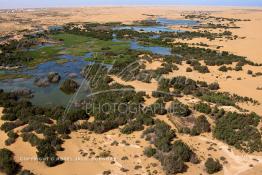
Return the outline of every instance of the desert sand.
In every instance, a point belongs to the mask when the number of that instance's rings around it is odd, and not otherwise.
[[[222,142],[212,138],[212,134],[204,134],[200,136],[193,137],[186,135],[182,134],[178,134],[178,138],[182,140],[186,143],[189,144],[192,149],[197,152],[201,160],[205,161],[204,160],[210,156],[219,159],[222,157],[226,157],[226,161],[224,164],[224,170],[217,174],[232,175],[243,175],[249,172],[260,172],[262,171],[261,167],[262,163],[262,154],[258,153],[252,154],[251,155],[240,152],[232,147],[229,146]],[[204,165],[202,162],[200,165],[194,166],[189,163],[188,165],[189,169],[185,174],[191,175],[192,173],[197,174],[205,173],[204,169]],[[140,91],[141,86],[143,86],[144,82],[134,81],[126,82],[116,77],[113,77],[116,82],[126,85],[130,85],[134,86],[137,91]],[[172,119],[170,120],[168,116],[157,116],[158,119],[163,121],[170,125],[174,129],[176,129]],[[192,104],[192,100],[197,100],[189,96],[178,100],[188,105]],[[145,89],[143,90],[149,94],[151,94],[151,89],[155,91],[157,87],[152,82],[150,92]],[[150,99],[146,99],[146,104],[151,104],[156,100],[150,95]],[[195,117],[201,114],[200,113],[194,112]],[[192,76],[194,77],[198,76],[193,74],[192,72]],[[261,109],[261,105],[256,108]],[[153,64],[152,65],[157,65],[157,63]],[[146,66],[152,68],[154,67],[148,66]],[[143,87],[148,87],[148,85]],[[254,166],[254,168],[250,166]]]
[[[15,160],[21,164],[24,169],[28,169],[33,172],[39,175],[55,174],[72,175],[72,174],[79,175],[84,175],[88,174],[97,175],[103,174],[104,171],[111,171],[112,174],[124,175],[129,174],[144,174],[149,171],[152,172],[155,170],[161,174],[164,174],[158,161],[153,158],[148,158],[142,153],[145,147],[149,146],[149,143],[140,137],[143,132],[137,132],[130,135],[124,135],[119,132],[119,130],[113,130],[104,134],[96,134],[88,132],[89,131],[79,130],[81,131],[75,132],[70,135],[71,139],[65,141],[63,145],[66,151],[58,152],[58,156],[66,161],[63,164],[49,169],[44,163],[37,161],[36,149],[26,142],[23,142],[21,138],[18,138],[15,143],[10,146],[5,146],[4,141],[9,137],[2,131],[0,131],[0,136],[1,140],[0,144],[0,148],[6,148],[12,151],[15,155]],[[110,157],[100,157],[100,153],[110,151]],[[127,172],[121,172],[121,167],[130,170]],[[1,118],[3,108],[0,108],[0,116]],[[4,121],[0,120],[0,125],[2,125]],[[111,144],[115,142],[119,143],[117,145]],[[16,131],[20,134],[19,130]]]
[[[178,71],[174,71],[165,77],[171,78],[175,76],[185,76],[191,78],[195,80],[205,81],[209,83],[211,83],[218,82],[220,86],[220,91],[225,92],[229,92],[232,94],[237,94],[237,95],[250,97],[256,100],[261,104],[262,104],[262,94],[261,90],[257,90],[257,87],[261,87],[262,85],[262,78],[261,76],[253,77],[252,76],[247,74],[248,69],[249,70],[253,70],[255,72],[262,72],[262,68],[260,67],[244,66],[242,71],[230,71],[225,73],[218,70],[219,66],[209,66],[210,73],[204,74],[200,73],[196,71],[190,72],[186,72],[186,67],[190,67],[184,63],[182,66],[178,65],[179,69]],[[262,115],[262,106],[260,105],[244,104],[240,103],[239,105],[251,111],[257,112],[258,114]],[[238,78],[242,78],[239,81]]]

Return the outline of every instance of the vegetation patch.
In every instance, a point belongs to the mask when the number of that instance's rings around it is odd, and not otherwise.
[[[216,121],[216,125],[213,131],[213,135],[218,139],[225,141],[226,143],[246,152],[262,151],[262,147],[261,134],[257,128],[258,125],[260,121],[260,116],[259,116],[254,113],[248,114],[244,114],[232,113],[230,112],[220,118]]]
[[[32,77],[30,75],[20,74],[0,74],[0,80],[15,79],[23,78],[24,79],[29,79]]]
[[[5,149],[0,149],[0,172],[2,172],[8,175],[11,175],[16,174],[20,171],[21,167],[18,163],[16,163],[14,159],[14,155],[10,150],[3,148]]]
[[[224,167],[220,164],[219,160],[215,160],[212,158],[208,158],[205,163],[205,165],[207,173],[212,174],[213,174],[222,170],[223,168]]]

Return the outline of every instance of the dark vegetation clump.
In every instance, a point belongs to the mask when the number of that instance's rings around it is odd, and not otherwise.
[[[190,134],[194,136],[197,135],[201,134],[202,133],[209,132],[211,131],[211,127],[209,122],[208,122],[206,117],[203,115],[199,116],[198,116],[195,121],[194,124],[193,128],[191,129]]]
[[[193,70],[196,70],[200,73],[209,73],[210,72],[207,66],[197,65],[196,64],[193,68],[195,69]]]
[[[248,69],[247,74],[252,75],[253,73],[253,71],[249,70]]]
[[[9,131],[7,134],[8,138],[5,142],[6,145],[8,146],[14,143],[19,136],[18,135],[18,134],[12,131]]]
[[[21,137],[22,137],[23,141],[28,142],[34,147],[36,147],[39,160],[44,161],[47,166],[55,166],[64,162],[56,155],[57,151],[63,151],[62,145],[64,141],[59,137],[65,134],[70,134],[70,132],[77,129],[74,123],[80,120],[86,120],[90,117],[84,112],[86,111],[78,109],[69,111],[67,114],[64,114],[64,108],[60,107],[52,107],[48,108],[35,106],[29,102],[24,100],[20,97],[12,93],[7,93],[0,90],[0,106],[5,108],[3,112],[5,121],[1,126],[1,130],[7,133],[9,137],[5,144],[12,144],[18,136],[13,130],[18,127],[23,126]],[[40,138],[31,131],[34,131],[38,134],[43,134],[44,138]],[[14,114],[17,117],[13,117]],[[53,122],[54,119],[57,122]]]
[[[37,45],[38,43],[37,38],[41,37],[40,35],[36,35],[35,38],[28,37],[24,37],[24,38],[18,41],[17,40],[13,40],[5,44],[0,45],[0,51],[1,49],[0,56],[0,66],[21,66],[25,63],[27,63],[33,60],[33,58],[29,56],[27,56],[23,50],[24,50]]]
[[[145,147],[144,153],[147,157],[151,157],[155,155],[156,153],[156,149],[155,149],[151,147],[147,147],[146,149]]]
[[[113,39],[112,35],[113,35],[112,31],[100,28],[98,28],[102,25],[98,23],[88,23],[84,25],[83,26],[85,30],[81,30],[83,29],[76,27],[78,26],[73,23],[71,23],[64,26],[64,32],[72,34],[79,35],[83,36],[96,38],[102,40],[111,40]],[[105,29],[107,26],[107,28],[111,26],[111,24],[105,24]]]
[[[68,79],[64,81],[61,86],[60,89],[67,94],[70,94],[76,92],[76,91],[79,87],[79,84],[75,81],[71,79]]]
[[[230,69],[226,66],[224,65],[220,67],[219,68],[218,70],[222,72],[226,72]]]
[[[143,122],[144,121],[138,120],[134,120],[136,121],[132,121],[125,125],[121,130],[122,133],[126,134],[130,134],[135,131],[140,131],[144,129]]]
[[[164,152],[158,150],[155,156],[161,163],[162,166],[166,173],[167,174],[169,175],[173,174],[182,173],[186,171],[187,169],[185,162],[198,163],[199,163],[199,161],[194,152],[184,143],[180,140],[178,140],[174,142],[171,149],[168,153],[164,153]]]
[[[58,83],[60,81],[61,77],[59,74],[60,73],[54,72],[50,72],[48,75],[48,81],[51,83]]]
[[[192,72],[193,71],[192,68],[188,67],[186,68],[186,72]]]
[[[219,85],[216,81],[215,83],[212,83],[207,87],[211,90],[216,90],[220,89]]]
[[[230,94],[219,92],[210,92],[212,91],[203,93],[199,96],[202,100],[213,103],[220,105],[229,106],[235,106],[236,104],[236,100],[229,95]]]
[[[222,170],[223,168],[224,167],[220,164],[219,160],[215,160],[212,158],[208,158],[205,163],[205,165],[207,173],[212,174],[213,174]]]
[[[160,121],[157,121],[155,125],[145,130],[143,134],[146,140],[147,140],[154,144],[157,149],[163,151],[163,152],[167,152],[171,150],[172,144],[171,145],[172,140],[176,137],[175,131],[171,129],[171,127],[165,123]]]
[[[195,154],[186,144],[179,140],[178,140],[173,143],[172,142],[175,137],[176,137],[175,132],[175,131],[171,129],[169,125],[168,125],[164,122],[160,121],[156,121],[155,125],[147,129],[143,132],[143,137],[151,143],[154,144],[155,148],[149,147],[145,148],[144,153],[146,156],[151,157],[153,156],[160,161],[167,175],[168,174],[173,174],[185,172],[187,168],[186,164],[184,162],[200,163],[199,162],[199,161]]]
[[[218,105],[231,106],[236,106],[236,102],[250,102],[254,104],[260,104],[255,100],[251,98],[246,97],[242,97],[235,94],[232,95],[228,93],[224,92],[217,92],[217,91],[220,87],[218,83],[213,83],[209,84],[203,81],[195,81],[191,79],[184,76],[178,76],[170,79],[167,79],[163,78],[159,80],[159,83],[157,91],[152,92],[152,95],[157,98],[164,97],[165,101],[172,101],[173,97],[178,97],[183,95],[193,95],[207,102],[210,102]],[[170,88],[174,88],[174,92],[170,92]]]
[[[150,108],[154,111],[152,112],[159,115],[163,115],[167,114],[167,110],[165,109],[165,105],[166,105],[163,98],[159,98],[155,103],[150,106]]]
[[[233,64],[231,63],[236,62],[240,63],[236,66],[240,68],[242,64],[258,65],[256,64],[250,61],[249,61],[244,57],[235,55],[225,51],[221,52],[219,52],[215,50],[208,49],[196,47],[191,47],[186,44],[182,43],[178,43],[172,47],[172,53],[181,55],[185,61],[186,60],[192,59],[199,60],[204,60],[206,65],[211,66],[218,65],[216,66],[221,66],[225,64]],[[206,71],[205,68],[202,68],[202,69]]]
[[[210,106],[206,103],[202,103],[201,101],[201,103],[197,103],[194,107],[194,109],[202,113],[209,114],[210,114],[212,110]]]
[[[174,100],[171,104],[170,108],[168,109],[169,113],[170,113],[176,116],[182,117],[186,117],[190,115],[192,111],[190,110],[188,106],[184,104],[177,100]]]
[[[228,144],[233,146],[239,149],[247,152],[262,151],[262,146],[261,135],[257,127],[260,121],[260,117],[256,114],[255,113],[247,114],[240,114],[230,112],[226,114],[217,119],[215,129],[214,127],[213,133],[214,137],[220,140],[222,140]]]
[[[8,175],[12,175],[16,174],[20,171],[21,167],[21,165],[19,165],[19,164],[15,162],[14,158],[14,154],[9,150],[4,148],[5,149],[0,149],[0,172],[2,172]]]
[[[106,132],[112,129],[118,128],[119,126],[123,126],[121,130],[124,134],[129,134],[135,131],[143,130],[144,125],[151,125],[154,123],[151,117],[155,114],[152,111],[144,112],[138,109],[143,109],[143,106],[145,94],[144,92],[136,92],[132,86],[125,86],[117,83],[112,80],[107,74],[107,68],[97,64],[96,65],[88,66],[82,71],[83,76],[88,80],[89,80],[92,92],[96,94],[88,98],[88,103],[93,105],[87,108],[88,112],[95,117],[95,121],[91,123],[92,122],[86,122],[83,127],[88,129],[97,133],[101,133]],[[102,104],[108,104],[106,106]],[[103,106],[101,110],[101,105]]]

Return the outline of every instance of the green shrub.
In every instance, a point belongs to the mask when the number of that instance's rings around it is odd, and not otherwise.
[[[176,155],[180,157],[182,161],[183,160],[185,162],[189,162],[192,154],[193,153],[191,149],[190,149],[188,145],[187,145],[183,142],[180,140],[178,140],[174,142],[172,146],[171,153]]]
[[[70,94],[76,92],[76,91],[79,87],[78,83],[73,80],[69,79],[68,79],[64,81],[61,86],[60,89],[64,92],[68,94]]]
[[[253,71],[249,70],[248,69],[247,74],[252,75],[253,73]]]
[[[210,124],[209,123],[204,115],[202,115],[198,117],[197,118],[192,129],[190,134],[196,136],[194,135],[198,135],[205,132],[210,132],[211,130]]]
[[[159,98],[155,103],[150,106],[150,107],[155,114],[161,115],[165,115],[167,112],[167,110],[165,108],[165,104],[163,98]]]
[[[10,150],[3,148],[5,149],[0,149],[0,171],[1,171],[8,175],[12,175],[16,174],[20,171],[21,167],[18,163],[16,163],[14,159],[14,155]]]
[[[243,66],[236,66],[235,69],[235,71],[239,71],[243,70],[242,67]]]
[[[227,72],[228,70],[228,68],[224,65],[222,66],[218,69],[218,70],[222,72]]]
[[[210,106],[208,104],[200,102],[201,103],[197,103],[194,107],[194,109],[202,113],[208,114],[211,113],[211,109],[212,110]]]
[[[37,149],[37,156],[40,161],[44,161],[47,166],[49,167],[53,167],[62,163],[63,161],[59,159],[60,158],[56,155],[56,151],[55,149],[50,143],[48,140],[43,140],[38,144]]]
[[[220,89],[220,87],[218,83],[216,82],[214,83],[212,83],[207,87],[211,90],[216,90]]]
[[[220,163],[219,160],[215,160],[212,158],[208,158],[205,163],[205,165],[207,173],[212,174],[220,171],[220,169],[221,171],[223,167]]]
[[[247,152],[262,151],[262,146],[261,135],[257,128],[258,124],[260,121],[260,116],[254,113],[248,114],[240,114],[230,112],[217,119],[215,129],[214,127],[213,133],[214,137],[220,140],[222,140],[228,144],[233,146],[237,148],[238,149],[243,150]]]
[[[186,72],[192,72],[193,71],[192,68],[188,67],[186,68]]]
[[[156,121],[156,122],[155,126],[152,126],[147,129],[143,132],[143,134],[146,138],[146,140],[152,140],[153,144],[157,147],[156,148],[162,151],[167,152],[171,149],[171,141],[176,137],[175,132],[175,131],[171,129],[171,127],[164,122],[160,121]]]
[[[145,147],[144,153],[147,157],[151,157],[155,155],[156,153],[156,149],[155,149],[151,147],[147,147],[146,149]]]
[[[170,154],[166,155],[157,155],[158,160],[160,160],[161,164],[167,175],[171,175],[179,173],[182,173],[186,171],[186,166],[182,159],[178,156],[174,154]]]
[[[193,66],[194,70],[196,70],[200,73],[210,73],[210,72],[207,66],[198,65],[194,65],[196,66]]]
[[[140,121],[132,121],[130,122],[124,126],[121,130],[122,133],[126,134],[130,134],[135,131],[140,131],[144,129],[143,123]]]
[[[168,175],[179,173],[182,173],[186,171],[186,166],[184,162],[189,162],[189,161],[193,163],[198,163],[199,161],[198,159],[191,149],[184,143],[180,140],[178,140],[173,143],[172,148],[168,153],[164,153],[164,152],[158,150],[154,157],[155,157],[160,161],[163,168]]]
[[[171,104],[170,109],[169,107],[168,112],[174,115],[180,116],[182,117],[186,117],[190,115],[191,113],[191,111],[188,106],[184,104],[177,100],[174,100]]]
[[[219,92],[209,92],[202,94],[202,96],[200,96],[201,99],[208,102],[214,103],[220,105],[231,106],[235,106],[235,104],[236,102],[227,94]]]
[[[5,144],[8,146],[14,143],[18,137],[18,134],[13,132],[14,131],[9,131],[7,134],[9,138],[5,141]]]

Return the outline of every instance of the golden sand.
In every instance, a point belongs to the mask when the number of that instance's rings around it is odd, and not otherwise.
[[[29,143],[23,142],[21,138],[18,138],[16,142],[10,146],[5,146],[4,141],[9,137],[2,131],[0,131],[1,142],[0,143],[0,148],[6,148],[12,151],[15,155],[15,160],[23,166],[23,169],[28,169],[33,172],[40,175],[54,174],[73,175],[71,174],[80,175],[84,175],[88,174],[93,175],[100,175],[105,171],[110,170],[114,174],[123,175],[144,174],[148,171],[146,167],[150,166],[150,172],[157,170],[161,175],[163,172],[158,161],[153,158],[148,158],[142,154],[145,147],[149,146],[148,142],[141,138],[142,132],[138,132],[128,135],[121,134],[118,129],[102,134],[96,134],[81,130],[77,132],[74,132],[70,135],[71,139],[65,141],[63,145],[66,151],[58,152],[59,157],[65,160],[63,164],[52,168],[46,167],[44,163],[29,159],[36,159],[36,148],[32,147]],[[102,151],[110,151],[110,157],[104,158],[98,157]],[[129,170],[127,173],[121,172],[121,167]],[[116,141],[120,144],[118,145],[110,145]],[[0,116],[1,118],[3,108],[0,108]],[[152,167],[152,164],[157,164],[157,167]],[[128,156],[127,160],[123,159],[124,156]],[[0,120],[0,125],[2,125],[4,121]],[[137,165],[141,168],[134,169]],[[92,156],[91,151],[96,154]],[[115,163],[111,164],[113,160]]]

